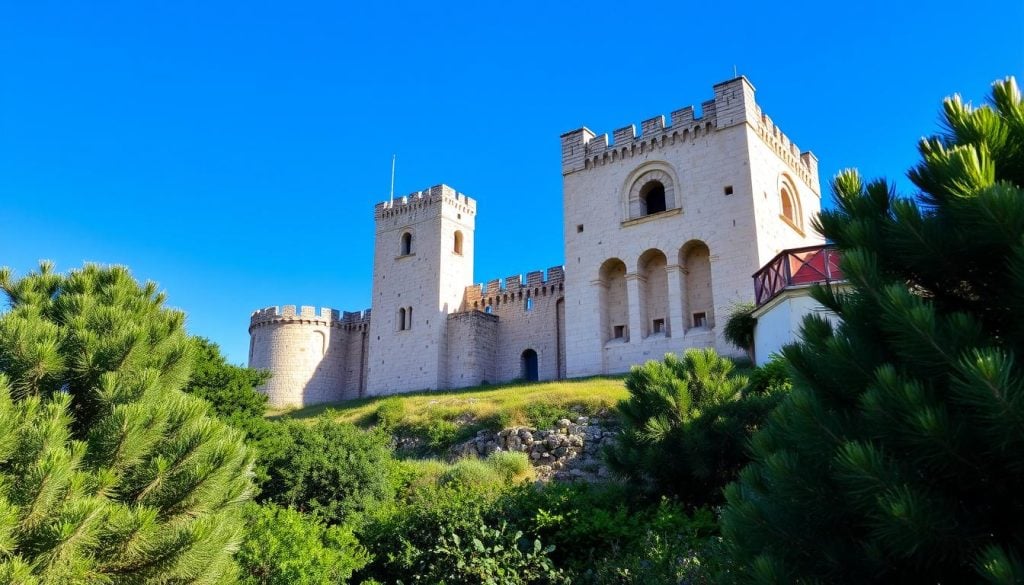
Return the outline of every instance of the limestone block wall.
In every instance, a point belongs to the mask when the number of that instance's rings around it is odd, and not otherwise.
[[[584,128],[562,135],[563,196],[566,274],[567,375],[575,376],[626,371],[630,365],[691,347],[712,346],[725,354],[739,354],[718,332],[732,304],[752,300],[751,274],[773,255],[760,251],[787,247],[791,240],[779,231],[758,230],[769,210],[755,202],[768,173],[777,178],[779,165],[799,165],[791,173],[808,191],[816,170],[812,155],[791,157],[766,148],[754,125],[765,123],[753,98],[753,87],[743,77],[714,86],[714,99],[702,103],[700,117],[691,106],[673,112],[668,126],[661,115],[642,122],[639,136],[632,125],[614,131],[612,139]],[[612,323],[604,312],[605,303],[621,294],[621,281],[604,278],[601,268],[617,261],[625,265],[627,323]],[[647,215],[637,214],[644,206],[637,203],[655,182],[663,187],[665,210]],[[754,148],[766,151],[758,155],[770,161],[770,154],[779,161],[773,169],[752,165]],[[649,259],[665,257],[664,280],[649,273]],[[657,310],[668,313],[664,328],[658,331],[654,321]],[[626,333],[618,338],[608,329],[620,325]],[[667,307],[662,307],[661,294],[667,299]],[[706,249],[702,256],[691,252]]]
[[[366,395],[367,381],[367,369],[369,353],[369,330],[371,310],[367,310],[360,312],[344,312],[342,316],[342,328],[346,333],[345,338],[346,348],[343,374],[342,399],[349,399],[360,398]]]
[[[250,324],[250,350],[249,367],[272,371],[272,377],[260,390],[267,394],[271,406],[276,408],[301,407],[319,403],[338,401],[346,397],[345,362],[349,333],[343,327],[337,311],[322,307],[318,314],[315,307],[287,305],[283,307],[269,307],[252,313]]]
[[[376,226],[372,307],[373,315],[368,332],[367,395],[379,395],[443,387],[447,377],[447,316],[461,305],[463,289],[472,282],[473,236],[476,208],[476,201],[442,184],[392,201],[378,204],[375,209]],[[456,231],[461,233],[461,249],[456,252],[455,239]]]
[[[565,377],[564,281],[565,275],[562,267],[552,267],[547,270],[547,278],[542,271],[528,272],[525,282],[519,274],[500,280],[491,280],[484,286],[472,286],[465,289],[464,309],[471,311],[483,311],[498,317],[496,349],[492,359],[495,363],[495,382],[503,382],[527,377],[524,367],[524,353],[530,350],[536,353],[537,373],[538,380],[551,380]]]
[[[447,378],[444,386],[448,388],[462,388],[497,382],[495,357],[498,335],[498,318],[494,315],[476,311],[464,311],[448,315],[447,320],[448,351],[447,360]]]

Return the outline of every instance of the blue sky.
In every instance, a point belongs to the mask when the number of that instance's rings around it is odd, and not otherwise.
[[[998,2],[720,3],[417,2],[109,1],[0,0],[0,263],[24,274],[46,257],[66,271],[88,261],[129,265],[138,278],[156,280],[169,295],[169,304],[187,311],[189,330],[220,343],[234,363],[246,360],[248,313],[262,306],[305,303],[354,311],[369,306],[374,203],[388,196],[391,155],[398,154],[396,195],[444,182],[478,199],[476,279],[480,281],[562,264],[559,134],[584,125],[600,133],[711,98],[711,86],[739,72],[752,80],[761,106],[801,148],[815,151],[825,180],[844,167],[858,167],[866,176],[887,176],[909,190],[902,173],[915,161],[917,138],[935,131],[941,98],[956,92],[980,104],[994,79],[1024,72],[1024,2]]]

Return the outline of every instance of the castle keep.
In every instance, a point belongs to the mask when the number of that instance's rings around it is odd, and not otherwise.
[[[821,209],[816,157],[793,144],[755,104],[753,86],[742,76],[714,86],[714,98],[702,103],[699,118],[691,106],[642,122],[639,134],[632,125],[599,136],[585,127],[562,135],[564,266],[475,284],[473,265],[476,201],[443,185],[376,205],[372,309],[353,313],[293,306],[263,308],[251,314],[249,366],[270,370],[274,375],[264,388],[274,406],[295,406],[427,389],[455,388],[520,379],[539,380],[625,372],[634,364],[693,347],[713,347],[725,355],[739,352],[725,341],[718,325],[733,304],[754,299],[750,275],[782,250],[822,243],[810,228],[810,219]]]

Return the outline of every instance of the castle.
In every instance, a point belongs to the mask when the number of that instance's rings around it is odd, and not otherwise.
[[[548,380],[628,371],[631,365],[694,347],[713,347],[724,354],[737,354],[717,326],[734,303],[753,300],[752,273],[782,250],[823,243],[809,225],[821,206],[816,157],[797,148],[757,106],[751,82],[741,76],[714,86],[714,98],[702,103],[700,117],[691,106],[643,122],[638,135],[632,125],[599,136],[585,127],[562,135],[564,266],[475,285],[473,269],[476,201],[442,184],[377,206],[371,308],[359,313],[291,306],[265,308],[251,314],[249,367],[271,370],[273,376],[263,389],[277,408],[428,389],[456,388],[521,379]]]

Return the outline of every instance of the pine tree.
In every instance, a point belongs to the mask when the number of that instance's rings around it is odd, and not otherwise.
[[[785,347],[784,354],[796,374],[794,389],[752,441],[754,461],[727,490],[722,530],[732,544],[735,566],[744,580],[762,583],[912,583],[1024,583],[1024,281],[1024,105],[1014,80],[994,84],[990,106],[974,109],[955,96],[944,103],[945,133],[920,142],[921,161],[908,175],[921,192],[912,198],[899,198],[884,180],[864,184],[854,171],[843,172],[832,183],[839,207],[821,214],[816,228],[840,248],[849,291],[816,288],[814,298],[843,318],[836,328],[814,315],[804,320],[803,343]]]
[[[765,418],[782,396],[769,390],[743,394],[749,380],[733,373],[733,363],[710,349],[690,350],[681,357],[669,353],[662,362],[652,361],[633,368],[625,382],[631,397],[618,403],[617,410],[623,429],[615,443],[605,449],[605,457],[612,470],[651,494],[677,497],[686,505],[718,504],[721,500],[721,490],[749,460],[745,451],[750,434]]]
[[[7,269],[0,270],[0,287],[7,295],[11,309],[0,316],[0,583],[216,583],[233,581],[236,570],[231,556],[241,538],[241,505],[251,492],[251,457],[241,440],[241,434],[209,416],[206,403],[181,391],[191,371],[192,345],[184,331],[184,314],[166,309],[154,283],[139,286],[126,269],[90,265],[62,276],[44,262],[38,272],[16,280]]]

